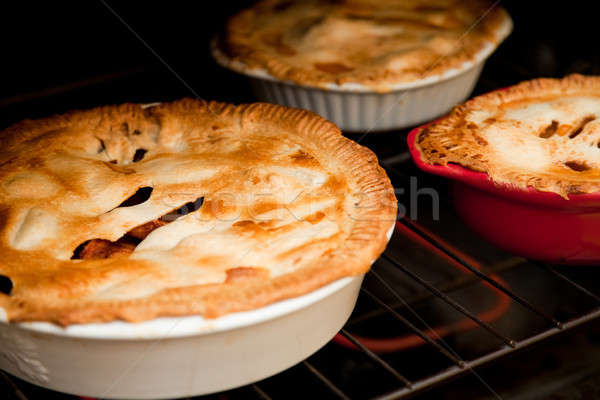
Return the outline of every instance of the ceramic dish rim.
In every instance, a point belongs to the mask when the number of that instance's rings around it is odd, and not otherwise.
[[[472,170],[455,163],[450,163],[446,165],[428,164],[421,159],[421,154],[415,143],[418,132],[445,118],[443,117],[434,121],[422,125],[411,130],[407,136],[407,140],[410,154],[417,167],[424,171],[472,186],[495,195],[515,201],[561,209],[570,208],[585,208],[592,207],[596,209],[600,207],[600,191],[591,193],[579,194],[569,194],[568,200],[553,192],[544,192],[531,187],[524,189],[506,184],[494,182],[487,173]]]

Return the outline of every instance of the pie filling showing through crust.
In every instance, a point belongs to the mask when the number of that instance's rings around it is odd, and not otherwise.
[[[457,107],[445,118],[421,131],[417,137],[416,144],[424,161],[431,164],[441,164],[456,163],[473,170],[486,172],[493,181],[522,188],[532,187],[537,190],[556,193],[567,199],[570,194],[596,192],[600,190],[600,77],[571,75],[561,79],[539,79],[523,82],[507,89],[493,92],[477,97]]]
[[[325,1],[317,0],[295,1],[283,0],[264,0],[230,18],[219,47],[230,60],[240,62],[249,69],[263,69],[276,78],[306,85],[325,87],[329,84],[359,83],[379,91],[387,91],[392,84],[411,82],[440,74],[452,68],[458,68],[466,62],[474,60],[477,54],[488,46],[496,47],[512,29],[511,19],[504,10],[485,0],[400,0],[390,1],[368,0]]]
[[[395,221],[396,201],[391,184],[372,152],[343,137],[335,125],[310,112],[266,104],[234,105],[185,99],[148,108],[132,104],[105,107],[16,124],[1,133],[3,144],[0,154],[0,289],[0,304],[10,321],[50,321],[64,325],[115,320],[142,321],[158,317],[198,314],[211,318],[228,313],[257,308],[285,298],[301,295],[343,277],[365,273],[387,244],[386,234]]]

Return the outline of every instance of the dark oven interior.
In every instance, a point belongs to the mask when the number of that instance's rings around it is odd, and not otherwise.
[[[342,331],[325,347],[300,364],[266,380],[245,387],[200,398],[205,399],[322,399],[465,398],[565,399],[600,398],[600,274],[595,267],[564,267],[531,262],[497,250],[467,229],[453,213],[445,180],[418,172],[405,148],[407,130],[350,136],[375,151],[393,183],[404,215],[398,220],[391,243],[366,278],[355,311]],[[3,26],[5,65],[9,70],[3,74],[0,121],[2,128],[25,117],[37,117],[76,108],[129,101],[150,102],[193,96],[239,103],[253,100],[243,80],[216,66],[209,58],[208,41],[229,14],[246,5],[248,1],[151,4],[139,2],[118,3],[101,1],[69,4],[48,3],[11,5],[9,24]],[[486,64],[474,95],[540,76],[561,76],[572,73],[599,74],[600,55],[592,42],[597,37],[594,11],[590,2],[577,1],[550,4],[535,2],[503,1],[515,22],[515,31]],[[1,372],[0,397],[12,399],[69,399],[74,397],[47,391]]]

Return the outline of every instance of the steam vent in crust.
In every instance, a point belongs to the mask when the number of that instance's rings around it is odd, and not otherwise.
[[[163,316],[202,315],[211,319],[232,312],[254,309],[287,298],[302,295],[343,277],[364,274],[384,249],[395,219],[396,202],[390,182],[371,151],[343,137],[335,125],[310,112],[266,104],[235,105],[195,100],[185,100],[148,107],[130,104],[77,111],[45,119],[23,121],[1,132],[0,167],[0,275],[7,289],[0,293],[0,305],[10,321],[50,321],[64,325],[117,320],[141,321]]]
[[[482,50],[496,47],[512,30],[512,21],[504,9],[484,0],[401,0],[383,1],[375,0],[307,1],[265,0],[237,14],[229,20],[218,46],[227,60],[221,60],[226,65],[241,72],[261,70],[277,79],[310,86],[325,87],[334,83],[339,85],[347,83],[361,84],[378,91],[385,91],[395,84],[411,82],[438,75],[474,61]]]
[[[455,108],[449,116],[422,130],[416,138],[416,145],[424,162],[443,165],[455,163],[470,169],[487,173],[494,182],[524,188],[530,187],[542,191],[556,193],[565,198],[572,194],[589,193],[600,191],[600,77],[571,75],[561,79],[538,79],[524,82],[510,88],[489,93],[475,98]]]

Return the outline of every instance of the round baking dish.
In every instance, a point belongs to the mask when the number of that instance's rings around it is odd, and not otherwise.
[[[0,323],[0,368],[22,379],[43,387],[72,394],[104,398],[150,399],[193,396],[226,390],[265,378],[290,367],[309,356],[329,341],[345,323],[355,305],[363,275],[341,279],[306,295],[276,303],[256,310],[228,315],[210,321],[199,316],[176,318],[162,318],[137,324],[118,322],[99,324],[75,325],[64,328],[41,322],[14,324]]]
[[[472,60],[464,63],[460,67],[447,70],[441,74],[432,76],[416,81],[390,85],[385,92],[377,91],[365,85],[354,83],[336,84],[332,82],[323,87],[301,85],[288,81],[279,80],[263,69],[250,69],[242,62],[228,58],[220,49],[218,39],[214,38],[211,45],[213,57],[222,66],[242,74],[248,77],[256,97],[260,100],[292,107],[312,110],[338,125],[345,132],[375,132],[402,128],[415,125],[442,115],[451,109],[454,105],[463,101],[470,95],[477,81],[486,60],[498,46],[490,43],[478,52]],[[497,39],[498,44],[512,32],[512,22],[508,16],[498,30]]]
[[[570,195],[568,200],[554,193],[540,191],[530,188],[526,190],[494,183],[486,173],[473,171],[456,164],[440,165],[431,165],[422,161],[415,142],[418,133],[428,125],[411,130],[408,136],[409,151],[416,165],[421,169],[427,172],[452,179],[451,194],[456,212],[468,226],[488,241],[507,251],[524,257],[553,263],[577,265],[600,264],[600,193]]]

